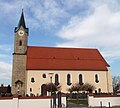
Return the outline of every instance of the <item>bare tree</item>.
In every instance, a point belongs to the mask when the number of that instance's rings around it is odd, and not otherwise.
[[[71,92],[76,91],[78,94],[80,90],[81,91],[85,91],[92,92],[94,89],[95,91],[95,86],[91,84],[87,83],[86,83],[82,85],[78,84],[80,83],[76,83],[74,84],[67,90]]]
[[[113,89],[114,94],[115,93],[120,92],[120,76],[114,76],[112,79]]]
[[[78,92],[82,90],[82,85],[78,84],[80,83],[76,83],[73,85],[72,86],[73,91],[74,91]]]
[[[53,91],[52,92],[61,90],[61,85],[56,85],[52,83],[48,83],[46,84],[47,86],[47,91],[49,92]]]
[[[83,92],[84,91],[87,91],[91,93],[94,89],[95,91],[95,86],[91,84],[87,83],[85,83],[82,87]]]
[[[71,93],[73,92],[73,89],[71,88],[66,89]]]

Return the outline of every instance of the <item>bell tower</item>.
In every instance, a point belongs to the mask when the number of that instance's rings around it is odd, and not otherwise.
[[[17,27],[15,27],[15,32],[14,30],[15,35],[14,40],[14,53],[17,54],[25,54],[27,50],[28,38],[28,28],[26,28],[24,17],[23,11],[22,10],[21,18],[20,19]]]
[[[22,95],[27,91],[25,91],[26,89],[26,61],[27,57],[26,55],[27,51],[28,39],[28,28],[26,28],[26,26],[24,16],[23,9],[21,15],[21,16],[17,27],[15,27],[14,34],[14,47],[13,60],[12,75],[12,94],[14,94],[18,93]]]

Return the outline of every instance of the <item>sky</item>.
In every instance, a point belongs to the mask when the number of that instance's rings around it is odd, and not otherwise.
[[[29,46],[44,46],[65,47],[88,48],[97,48],[103,56],[110,66],[110,69],[112,73],[112,76],[119,76],[120,74],[120,0],[0,0],[0,84],[11,84],[12,68],[12,56],[14,44],[14,29],[18,24],[21,15],[22,9],[23,8],[24,9],[24,13],[26,25],[29,29]]]

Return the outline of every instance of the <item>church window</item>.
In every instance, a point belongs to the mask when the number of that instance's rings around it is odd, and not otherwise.
[[[55,74],[55,85],[59,85],[59,75],[57,74]]]
[[[42,77],[45,78],[46,78],[46,74],[43,74]]]
[[[22,46],[22,41],[20,39],[19,44],[19,46]]]
[[[30,88],[30,92],[32,92],[32,88]]]
[[[31,79],[32,84],[33,83],[35,82],[35,81],[33,77]]]
[[[70,74],[67,74],[67,85],[71,85],[72,83],[71,82],[71,78]]]
[[[95,76],[95,82],[98,83],[99,81],[97,73]]]
[[[82,74],[79,74],[79,84],[82,85],[83,85],[83,81]]]
[[[101,93],[101,88],[100,89],[99,87],[98,92]]]

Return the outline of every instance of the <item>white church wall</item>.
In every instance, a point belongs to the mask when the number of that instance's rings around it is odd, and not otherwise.
[[[70,86],[68,86],[67,83],[67,74],[70,74],[71,76],[71,82],[72,84],[80,82],[79,81],[79,74],[82,74],[83,78],[83,83],[88,83],[93,84],[96,88],[97,92],[100,87],[102,93],[103,92],[110,92],[114,91],[112,89],[112,81],[111,76],[109,71],[82,71],[74,70],[76,71],[66,70],[67,71],[63,70],[62,71],[60,70],[51,70],[53,71],[49,70],[27,70],[27,94],[30,94],[30,88],[32,88],[32,93],[36,95],[37,94],[41,94],[41,85],[44,84],[45,84],[50,82],[50,78],[49,73],[54,73],[53,76],[52,81],[54,84],[55,80],[55,74],[58,74],[59,75],[59,79],[61,87],[61,91],[64,93],[67,93],[68,92],[68,88],[72,87]],[[99,83],[96,83],[95,80],[95,75],[97,74],[99,79]],[[35,78],[35,82],[33,84],[31,81],[31,77],[34,77]],[[46,74],[46,78],[42,78],[42,74]]]

